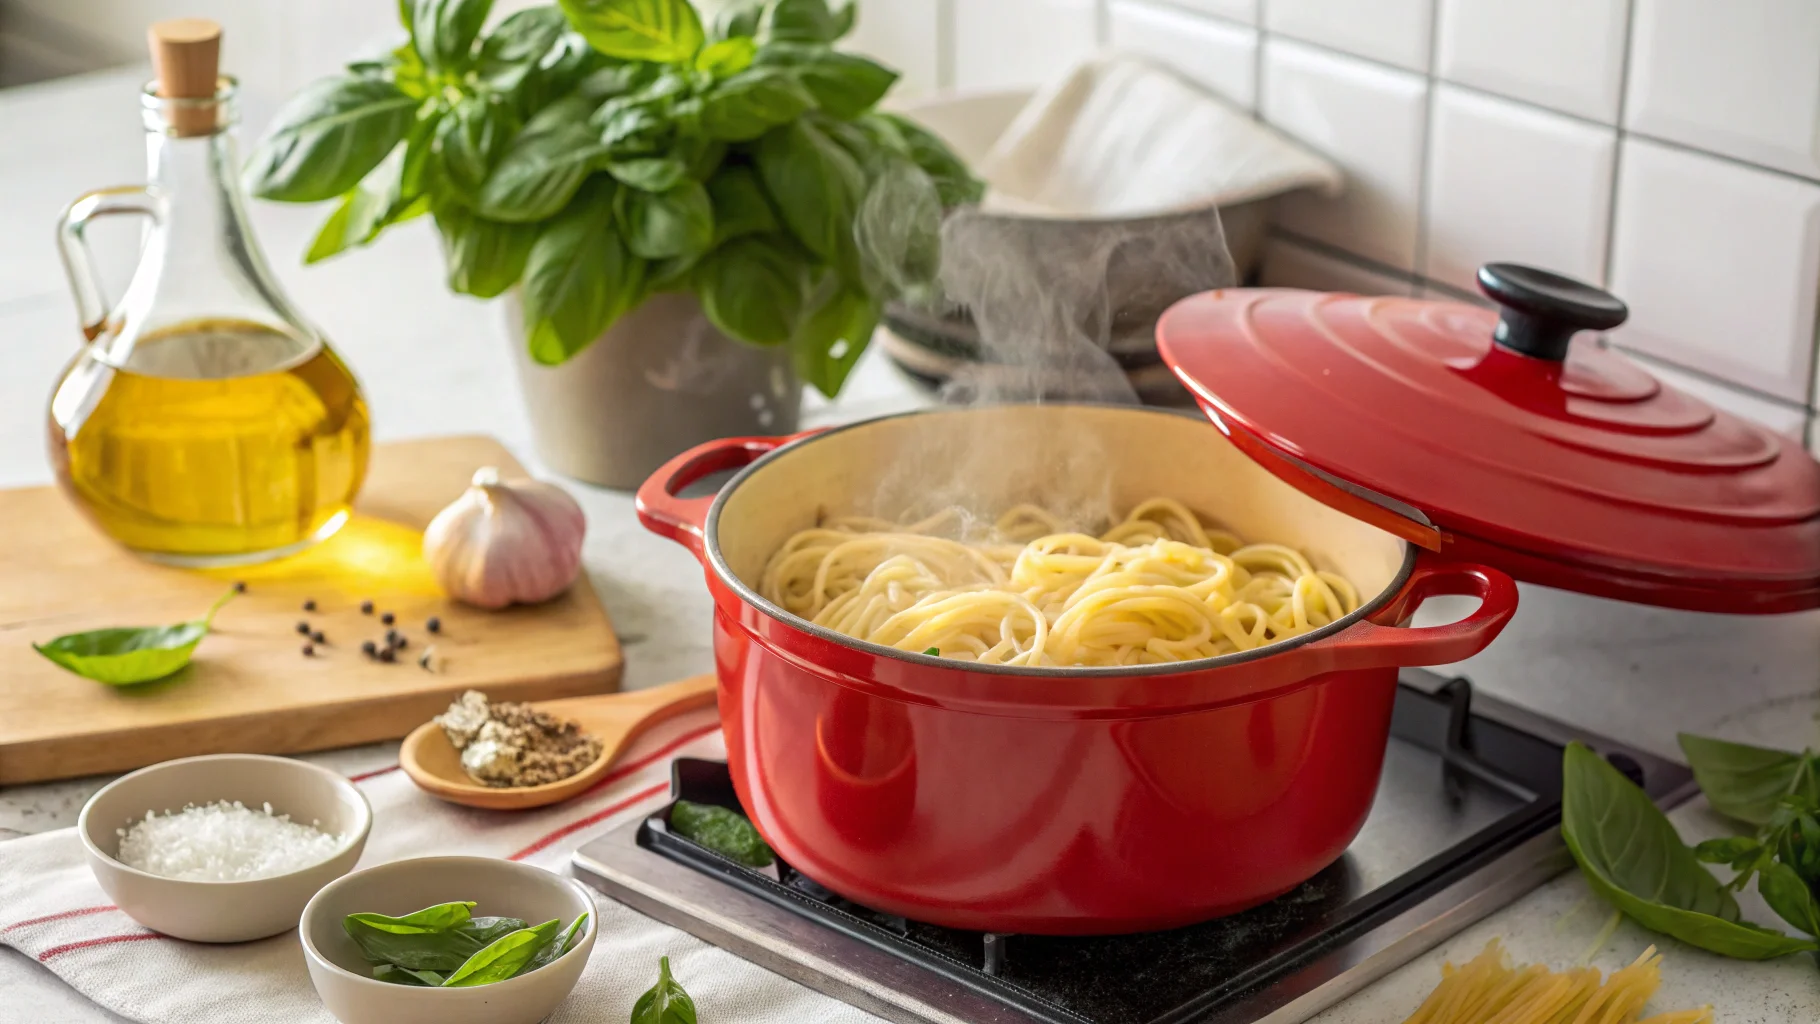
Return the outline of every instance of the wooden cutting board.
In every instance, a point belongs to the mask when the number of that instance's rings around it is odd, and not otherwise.
[[[0,491],[0,700],[0,785],[127,770],[175,757],[222,752],[296,753],[401,737],[471,687],[498,699],[542,700],[617,689],[623,658],[610,621],[584,575],[565,595],[545,604],[496,612],[467,608],[442,596],[420,554],[420,529],[464,489],[476,468],[490,464],[510,478],[524,471],[497,441],[484,437],[454,437],[376,446],[355,516],[334,538],[301,555],[268,565],[195,572],[155,565],[129,554],[96,531],[55,487]],[[247,582],[247,592],[224,605],[189,667],[169,679],[128,687],[111,687],[75,675],[42,658],[30,645],[67,633],[114,626],[165,625],[199,617],[236,579]],[[383,641],[382,611],[391,611],[409,643],[400,661],[388,665],[361,654],[362,640]],[[314,658],[301,655],[300,619],[326,634]],[[432,673],[417,664],[425,645],[433,643],[441,668]],[[441,618],[441,635],[426,632],[429,616]],[[358,609],[369,598],[377,607],[370,617]],[[302,611],[304,600],[316,601],[316,613]]]

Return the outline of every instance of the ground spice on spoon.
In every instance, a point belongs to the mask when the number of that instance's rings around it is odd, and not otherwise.
[[[602,745],[598,739],[581,731],[577,722],[555,718],[524,703],[508,702],[490,703],[482,692],[469,690],[436,720],[460,755],[463,768],[472,779],[490,787],[525,787],[552,783],[576,774],[599,757]]]

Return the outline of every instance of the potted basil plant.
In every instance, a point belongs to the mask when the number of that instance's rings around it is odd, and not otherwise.
[[[729,7],[708,27],[688,0],[576,0],[518,11],[485,32],[492,0],[399,0],[407,44],[305,88],[282,110],[244,168],[250,192],[269,200],[336,203],[305,257],[311,263],[371,242],[389,227],[428,213],[441,236],[450,289],[484,299],[504,295],[540,453],[558,471],[611,486],[634,486],[668,456],[710,437],[794,429],[801,379],[832,398],[869,341],[884,301],[933,287],[943,210],[979,199],[980,185],[941,141],[914,123],[876,108],[898,76],[872,60],[833,48],[854,23],[854,6],[830,7],[826,0],[755,0]]]

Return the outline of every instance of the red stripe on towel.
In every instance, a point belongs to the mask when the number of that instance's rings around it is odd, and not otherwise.
[[[131,934],[115,935],[80,941],[52,947],[38,954],[37,959],[41,962],[45,962],[52,958],[67,952],[96,947],[128,942],[167,938],[164,935],[152,932],[141,932]]]
[[[395,764],[390,766],[356,774],[348,777],[348,782],[357,783],[398,770],[400,766]]]
[[[678,749],[721,728],[717,720],[715,723],[693,730],[676,738],[657,750],[637,760],[620,765],[611,771],[586,792],[592,792],[617,781],[653,763],[666,757]]]
[[[546,848],[558,840],[575,832],[606,819],[638,803],[667,792],[670,784],[666,781],[657,783],[597,812],[557,829],[517,852],[510,855],[509,859],[515,861],[521,860]]]
[[[0,932],[8,932],[33,925],[46,923],[112,911],[118,909],[115,905],[110,904],[71,910],[17,922],[0,929]]]

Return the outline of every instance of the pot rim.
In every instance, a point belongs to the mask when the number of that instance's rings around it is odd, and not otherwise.
[[[703,552],[716,577],[745,602],[782,624],[853,651],[875,657],[886,657],[921,667],[1006,676],[1081,678],[1160,676],[1203,672],[1266,658],[1333,636],[1382,610],[1408,583],[1420,552],[1416,546],[1398,537],[1404,551],[1403,561],[1394,577],[1382,590],[1351,613],[1310,632],[1245,651],[1185,661],[1131,666],[1033,666],[982,664],[903,650],[864,640],[813,623],[769,601],[733,573],[723,557],[718,541],[718,520],[728,499],[745,481],[775,459],[822,438],[891,420],[967,409],[944,409],[937,407],[878,416],[802,435],[754,460],[725,483],[716,494],[703,524]],[[1064,402],[1042,403],[1005,403],[1009,406],[1114,408],[1138,413],[1191,418],[1206,423],[1196,412],[1112,403]]]

